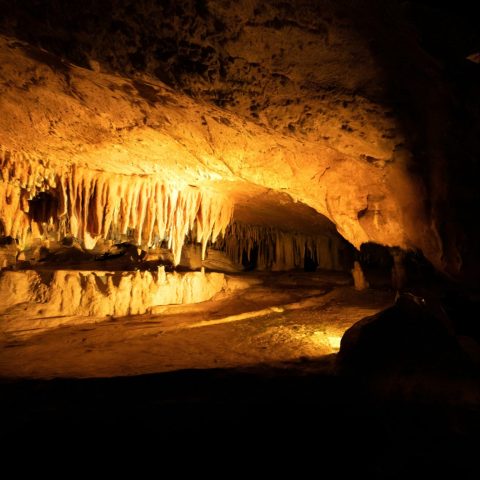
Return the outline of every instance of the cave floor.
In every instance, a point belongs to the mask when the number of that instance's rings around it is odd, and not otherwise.
[[[0,377],[7,378],[101,377],[127,376],[196,368],[227,368],[250,365],[301,362],[322,358],[337,352],[343,332],[355,322],[384,308],[393,302],[394,293],[387,289],[372,289],[362,292],[354,291],[348,275],[317,272],[313,273],[299,273],[277,274],[249,274],[230,277],[230,282],[248,282],[249,288],[219,295],[213,300],[197,304],[164,307],[158,308],[155,314],[106,319],[89,319],[90,323],[82,323],[86,319],[74,319],[77,323],[49,328],[28,329],[26,323],[19,323],[19,331],[3,335],[0,347]]]
[[[386,288],[355,292],[347,275],[328,275],[317,272],[269,275],[253,274],[238,276],[236,282],[247,282],[251,287],[221,295],[214,301],[159,309],[155,314],[104,320],[98,323],[81,323],[40,330],[23,330],[3,336],[0,352],[0,441],[7,446],[6,462],[20,451],[38,453],[50,471],[55,462],[45,461],[53,452],[91,470],[99,465],[123,468],[125,462],[165,471],[168,467],[179,473],[188,464],[198,472],[223,474],[232,468],[249,476],[265,468],[270,476],[291,467],[301,479],[315,471],[341,478],[427,478],[449,476],[453,478],[478,478],[478,439],[480,412],[475,405],[452,401],[433,393],[418,396],[414,384],[394,395],[383,395],[362,378],[339,375],[334,366],[340,338],[349,325],[393,303],[394,292]],[[18,461],[14,466],[19,472],[24,466]]]

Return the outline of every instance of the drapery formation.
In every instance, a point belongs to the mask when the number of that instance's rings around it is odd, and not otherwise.
[[[32,162],[23,156],[0,149],[0,220],[4,236],[14,237],[22,249],[31,238],[45,237],[51,234],[60,238],[66,235],[71,235],[79,240],[86,249],[93,249],[98,239],[127,240],[143,248],[154,246],[166,241],[174,256],[175,265],[180,262],[181,251],[186,235],[194,229],[197,242],[202,243],[202,252],[204,257],[208,241],[214,242],[220,233],[224,232],[232,217],[233,203],[219,194],[195,187],[170,184],[153,175],[123,175],[91,170],[73,165],[67,168],[53,170],[40,162]]]
[[[250,263],[253,259],[253,255],[256,255],[256,268],[260,270],[269,270],[280,271],[304,267],[307,255],[319,268],[332,269],[341,269],[341,263],[340,254],[342,247],[335,238],[327,235],[307,235],[289,231],[282,231],[276,228],[256,225],[249,225],[233,222],[227,228],[223,237],[216,242],[216,247],[224,251],[236,264],[241,265],[245,259]]]

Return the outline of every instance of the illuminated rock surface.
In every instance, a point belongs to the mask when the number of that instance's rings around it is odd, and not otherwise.
[[[452,112],[466,107],[460,94],[462,84],[474,92],[472,52],[462,55],[455,78],[435,62],[439,56],[450,66],[460,50],[456,42],[446,54],[427,48],[409,31],[415,22],[431,34],[416,16],[416,7],[370,0],[363,7],[353,2],[295,2],[294,6],[273,1],[135,2],[73,2],[67,11],[55,2],[30,0],[7,7],[0,23],[0,261],[3,269],[40,272],[66,240],[76,242],[85,254],[114,258],[113,248],[126,243],[138,247],[138,258],[129,257],[143,272],[159,265],[192,269],[209,268],[273,270],[310,269],[351,270],[353,250],[369,242],[425,256],[437,269],[459,278],[474,270],[475,243],[466,219],[478,209],[478,192],[474,184],[476,144]],[[395,264],[396,285],[407,281],[396,277],[404,266]],[[465,114],[476,120],[475,103]],[[56,275],[62,270],[57,254]],[[461,155],[452,146],[462,143]],[[453,166],[461,157],[462,169]]]
[[[461,224],[451,224],[453,204],[448,206],[447,169],[440,142],[426,134],[423,146],[427,153],[418,154],[408,119],[428,133],[432,127],[445,132],[444,116],[449,107],[442,73],[414,41],[405,41],[409,26],[398,7],[369,2],[368,9],[345,2],[298,3],[295,8],[273,2],[194,2],[152,4],[140,1],[132,5],[124,0],[105,16],[100,3],[74,3],[67,13],[51,5],[36,16],[11,10],[3,22],[3,31],[30,43],[10,37],[1,37],[1,93],[0,146],[17,163],[24,159],[30,169],[2,173],[1,197],[14,200],[4,209],[6,218],[25,208],[25,200],[36,192],[51,189],[57,175],[67,175],[86,168],[92,178],[114,173],[131,176],[143,192],[158,182],[182,191],[189,185],[244,202],[258,186],[288,194],[330,219],[343,237],[357,247],[368,240],[385,245],[419,249],[439,268],[457,275],[464,266]],[[426,93],[432,106],[426,117],[416,118],[408,102],[397,108],[400,95],[412,94],[412,102]],[[20,217],[15,226],[4,218],[5,229],[24,239],[26,225]],[[393,86],[389,78],[409,67],[411,74],[402,87]],[[91,232],[79,225],[84,241],[91,245],[91,236],[102,234],[102,225],[92,225]],[[137,242],[149,243],[150,224],[137,229]],[[395,67],[386,55],[389,47],[398,49],[402,65]],[[38,36],[43,14],[48,16],[50,26]],[[80,13],[90,20],[83,24],[74,21]],[[295,216],[294,204],[284,217]],[[188,220],[184,218],[179,229],[179,237]],[[281,227],[289,230],[287,219]]]
[[[242,196],[249,197],[249,183],[284,192],[312,207],[332,220],[342,235],[357,247],[369,240],[385,244],[413,247],[420,241],[410,237],[415,233],[408,224],[422,219],[421,189],[406,173],[407,166],[401,162],[379,166],[362,159],[363,152],[356,156],[339,151],[324,141],[297,138],[245,120],[241,117],[191,99],[151,79],[147,86],[164,100],[149,102],[140,95],[131,80],[99,74],[68,65],[70,83],[77,93],[72,94],[61,73],[27,55],[18,43],[3,38],[2,77],[6,85],[28,73],[43,78],[26,89],[3,89],[1,109],[8,113],[0,127],[0,143],[3,147],[2,177],[5,184],[3,198],[12,197],[14,201],[5,215],[10,218],[24,206],[20,202],[33,198],[37,192],[65,186],[55,178],[63,170],[74,183],[70,195],[75,194],[78,184],[89,200],[89,190],[94,179],[107,187],[108,182],[120,188],[119,197],[128,198],[121,185],[128,185],[128,192],[150,191],[151,183],[172,182],[184,189],[189,183],[228,194],[233,190],[228,183],[243,181],[238,187]],[[25,227],[20,219],[20,226],[10,226],[5,218],[5,232],[23,239]],[[101,226],[91,226],[89,233],[85,220],[79,231],[90,246],[89,236],[101,233]],[[132,174],[132,186],[126,177],[124,181],[104,180],[109,173]],[[82,211],[69,212],[70,216],[88,218],[88,209],[81,203]],[[76,172],[86,177],[85,184],[75,178]],[[74,209],[78,206],[71,202],[62,208]],[[391,174],[396,178],[394,182],[384,182]],[[55,127],[52,131],[49,126],[53,121]],[[74,222],[73,233],[78,233]]]
[[[22,322],[26,320],[33,329],[36,324],[30,319],[41,318],[40,324],[45,324],[51,327],[70,322],[75,323],[75,320],[63,318],[73,316],[85,316],[103,319],[108,316],[122,316],[144,314],[156,306],[163,305],[195,303],[209,300],[226,286],[223,273],[186,272],[182,274],[165,272],[164,268],[159,268],[157,272],[108,272],[96,271],[86,272],[71,270],[39,271],[5,271],[0,274],[0,290],[1,306],[0,315],[4,316],[2,331],[20,328],[15,320],[21,318]],[[13,328],[8,322],[13,317]]]
[[[392,303],[393,292],[355,292],[349,285],[349,275],[342,273],[331,274],[305,273],[271,275],[264,273],[226,277],[224,292],[216,296],[215,300],[191,305],[169,305],[155,307],[150,314],[110,319],[106,321],[103,317],[85,318],[56,318],[35,320],[14,315],[3,325],[8,325],[8,330],[3,329],[0,338],[0,377],[54,377],[77,376],[81,377],[135,375],[189,368],[213,368],[219,366],[235,367],[255,364],[260,362],[297,361],[307,357],[313,359],[338,351],[342,333],[355,322],[384,308]],[[63,323],[63,328],[48,328],[54,322]],[[102,322],[95,326],[85,322]],[[45,309],[49,305],[37,305]]]

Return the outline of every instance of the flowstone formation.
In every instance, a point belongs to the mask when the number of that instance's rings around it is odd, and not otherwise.
[[[72,316],[101,318],[112,316],[118,317],[148,313],[153,307],[174,304],[185,304],[196,303],[208,300],[225,288],[225,276],[221,273],[188,272],[180,274],[175,273],[166,273],[162,266],[155,272],[112,272],[67,270],[45,271],[5,271],[0,277],[0,297],[1,301],[0,314],[4,320],[0,331],[13,330],[18,323],[17,319],[49,319],[50,326],[68,323]]]

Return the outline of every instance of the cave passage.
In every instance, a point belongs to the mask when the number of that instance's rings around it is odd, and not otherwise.
[[[134,442],[153,438],[155,471],[166,470],[167,450],[157,444],[162,439],[182,457],[173,472],[186,465],[228,468],[243,467],[256,453],[265,460],[274,451],[268,472],[292,458],[298,478],[302,465],[336,478],[478,478],[478,440],[480,436],[480,353],[479,300],[480,188],[480,30],[472,2],[435,2],[428,0],[161,0],[0,0],[0,435],[1,439],[23,457],[11,467],[55,465],[57,448],[47,440],[49,433],[76,455],[75,467],[96,452],[112,464],[131,455],[105,455],[110,439]],[[35,462],[25,446],[31,440],[49,451]],[[207,438],[209,434],[237,457],[230,463]],[[197,463],[186,449],[186,443],[209,450]],[[73,447],[81,432],[86,435],[80,449]],[[231,447],[246,432],[241,448]],[[5,453],[5,470],[14,460]]]
[[[335,225],[319,212],[288,195],[243,182],[231,183],[220,182],[203,187],[167,182],[155,175],[113,174],[76,167],[48,174],[41,169],[35,173],[19,158],[4,154],[4,177],[14,169],[26,177],[25,186],[9,183],[5,197],[0,244],[0,309],[3,347],[0,375],[8,377],[103,376],[129,375],[182,369],[297,361],[324,357],[338,352],[343,333],[359,320],[390,306],[399,292],[432,276],[421,253],[366,242],[358,251],[340,235]]]
[[[174,189],[149,179],[118,177],[98,179],[83,171],[76,171],[75,176],[64,181],[62,175],[56,180],[66,188],[49,187],[33,196],[23,208],[19,201],[19,217],[24,214],[25,228],[18,229],[11,223],[9,233],[17,232],[17,238],[3,236],[0,251],[4,263],[0,275],[1,312],[4,341],[0,375],[5,376],[117,376],[191,368],[253,364],[258,362],[295,361],[301,358],[317,358],[337,352],[343,332],[363,316],[374,313],[392,302],[394,293],[389,282],[391,263],[383,265],[382,275],[368,269],[375,266],[376,256],[359,253],[335,231],[333,224],[312,209],[285,196],[278,197],[257,188],[254,209],[243,193],[233,210],[229,202],[219,202],[222,193],[201,192],[190,187]],[[367,293],[355,291],[350,271],[355,258],[361,259],[373,287]],[[389,256],[389,250],[379,248],[379,255]],[[93,181],[93,187],[87,187],[85,177]],[[125,198],[111,195],[122,190]],[[258,223],[244,223],[254,218]],[[127,335],[129,343],[121,341]]]

